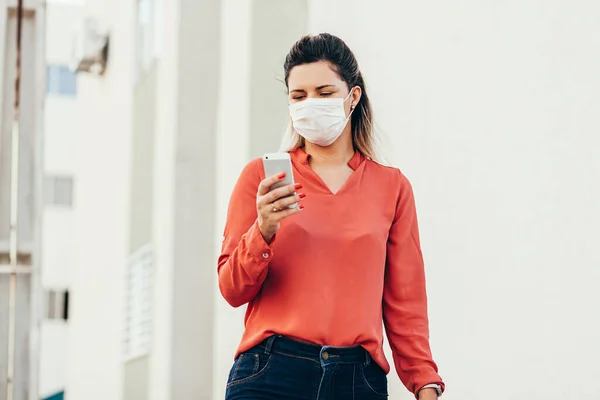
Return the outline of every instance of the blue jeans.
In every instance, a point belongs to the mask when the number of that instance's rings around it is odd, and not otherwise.
[[[378,400],[387,399],[387,378],[383,370],[373,361],[368,353],[361,346],[344,347],[320,346],[296,341],[276,334],[240,356],[235,361],[229,375],[226,393],[226,400]]]

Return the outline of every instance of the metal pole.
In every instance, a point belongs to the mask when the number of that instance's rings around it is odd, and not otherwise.
[[[29,341],[29,400],[39,400],[40,352],[40,339],[42,308],[43,303],[42,299],[41,264],[41,249],[43,216],[43,198],[42,194],[43,180],[43,158],[44,104],[46,87],[45,82],[46,61],[45,52],[46,12],[46,4],[45,0],[39,0],[36,6],[35,17],[35,58],[36,62],[35,87],[35,114],[34,149],[34,172],[33,176],[34,188],[34,210],[33,214],[34,238],[34,244],[31,255],[30,294],[30,318]]]
[[[9,257],[9,265],[14,268],[18,266],[17,238],[18,207],[19,173],[19,131],[20,109],[20,95],[22,24],[23,16],[23,0],[18,0],[17,13],[17,32],[16,55],[14,115],[12,130],[11,183],[10,230]],[[8,355],[7,400],[14,400],[14,386],[16,318],[15,314],[16,304],[16,293],[17,273],[10,273],[9,296],[8,347]]]

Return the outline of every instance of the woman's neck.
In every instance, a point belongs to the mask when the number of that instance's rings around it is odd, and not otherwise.
[[[324,147],[313,144],[305,140],[305,152],[311,156],[310,161],[310,165],[329,165],[327,166],[343,165],[347,164],[349,160],[353,157],[355,152],[352,141],[350,132],[344,132],[334,143],[329,146]]]

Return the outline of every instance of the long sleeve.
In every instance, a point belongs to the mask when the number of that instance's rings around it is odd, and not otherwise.
[[[218,272],[219,286],[221,293],[227,302],[234,307],[238,307],[251,301],[259,291],[267,275],[268,267],[272,254],[270,247],[265,241],[260,232],[257,221],[256,202],[256,193],[261,179],[260,158],[249,163],[242,172],[233,190],[229,204],[221,254],[218,260]]]
[[[395,366],[401,380],[408,390],[416,395],[423,386],[432,383],[438,383],[444,387],[443,381],[438,374],[438,368],[432,358],[429,341],[429,331],[426,287],[424,265],[421,250],[413,191],[409,181],[400,173],[400,188],[395,217],[388,237],[386,270],[383,303],[383,314],[387,335],[392,349]]]

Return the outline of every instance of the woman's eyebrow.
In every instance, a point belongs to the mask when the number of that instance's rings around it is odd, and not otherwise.
[[[324,84],[326,85],[321,85],[317,87],[316,86],[316,90],[322,90],[322,89],[330,87],[335,88],[335,85],[331,84]],[[291,93],[300,92],[304,93],[306,91],[303,89],[294,89],[289,92]]]
[[[327,84],[319,86],[315,89],[318,90],[322,90],[322,89],[330,87],[335,88],[335,85],[331,84]]]

